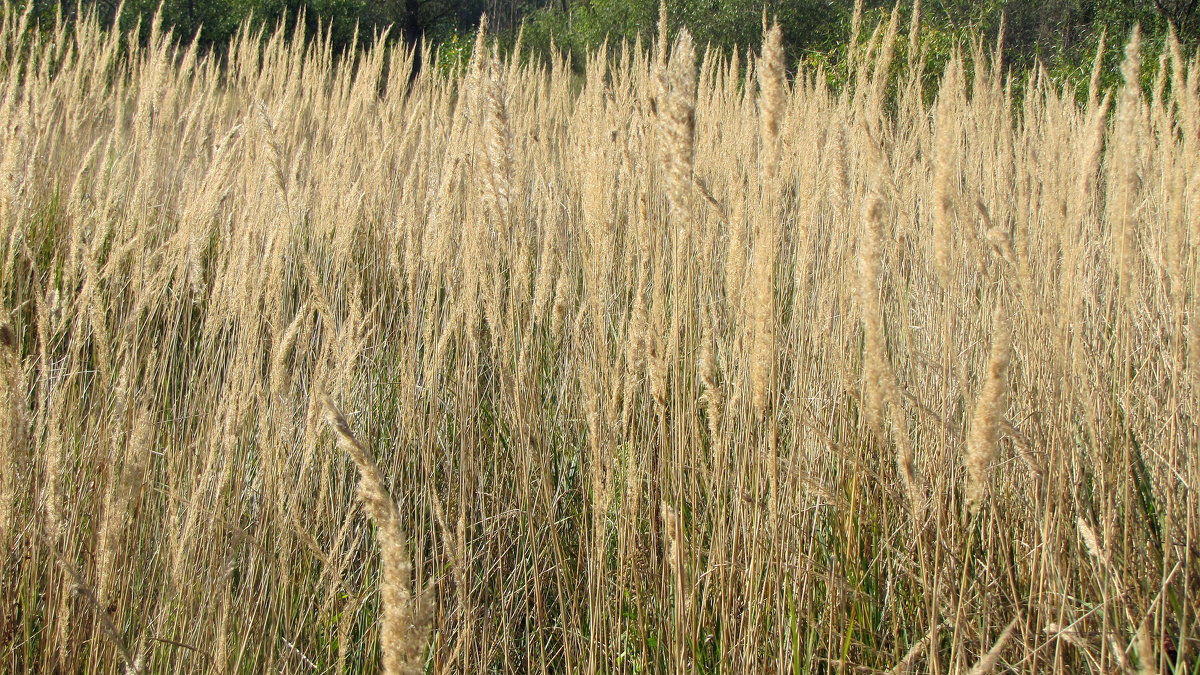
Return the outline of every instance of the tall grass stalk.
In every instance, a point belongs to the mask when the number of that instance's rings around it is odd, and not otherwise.
[[[0,16],[0,672],[183,672],[828,672],[1184,672],[1200,659],[1200,462],[1200,322],[1198,61],[1180,44],[1131,40],[1120,86],[1106,89],[1102,59],[1088,92],[1065,90],[1046,76],[1015,82],[982,39],[959,47],[935,74],[894,12],[879,22],[858,2],[844,85],[782,53],[780,29],[769,26],[757,58],[731,58],[698,45],[665,7],[653,45],[608,45],[577,68],[563,56],[540,63],[505,54],[483,29],[465,66],[442,69],[436,56],[381,42],[353,58],[335,55],[328,36],[306,41],[287,30],[245,30],[219,57],[175,41],[158,27],[140,44],[85,15],[70,24],[38,26],[6,4]]]

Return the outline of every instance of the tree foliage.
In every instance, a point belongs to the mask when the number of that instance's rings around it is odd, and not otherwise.
[[[45,24],[92,9],[128,28],[141,25],[145,34],[155,14],[183,40],[197,35],[202,48],[221,48],[245,21],[272,26],[282,22],[312,35],[326,34],[337,51],[363,46],[384,29],[392,39],[414,43],[422,39],[458,50],[487,13],[490,29],[513,43],[518,30],[524,30],[524,46],[543,55],[553,48],[577,55],[602,43],[652,37],[657,31],[659,0],[125,0],[32,0],[34,17]],[[1161,45],[1171,30],[1189,50],[1200,46],[1200,0],[921,0],[919,37],[934,65],[956,46],[981,37],[988,40],[1002,39],[1007,66],[1023,71],[1040,64],[1054,76],[1070,80],[1087,76],[1102,37],[1107,36],[1106,65],[1113,65],[1120,57],[1121,46],[1135,26],[1140,26],[1147,46]],[[779,22],[790,62],[835,64],[844,59],[856,0],[666,0],[672,31],[685,24],[700,44],[723,50],[756,49],[761,42],[764,15]],[[863,0],[864,31],[887,21],[894,10],[905,24],[912,19],[916,0],[902,0],[896,5],[880,0]]]
[[[390,37],[414,43],[422,39],[440,41],[457,32],[470,31],[488,8],[488,0],[124,0],[33,0],[33,16],[45,26],[62,17],[69,21],[82,12],[96,11],[103,20],[118,22],[125,30],[141,25],[144,38],[156,12],[164,25],[182,40],[197,38],[202,47],[219,49],[231,39],[242,24],[274,26],[280,23],[301,30],[309,36],[327,35],[337,52],[364,46],[377,34],[387,31]]]

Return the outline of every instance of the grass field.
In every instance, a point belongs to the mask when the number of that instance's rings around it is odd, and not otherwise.
[[[920,63],[917,30],[892,24],[855,32],[847,86],[832,90],[822,72],[786,73],[776,30],[749,60],[706,54],[687,36],[596,52],[581,76],[566,65],[503,58],[481,38],[469,63],[411,73],[412,53],[381,46],[357,57],[335,58],[327,45],[245,33],[221,59],[199,56],[158,33],[133,50],[92,21],[39,33],[6,8],[0,44],[0,672],[24,672],[1003,673],[1200,673],[1200,63],[1171,42],[1160,56],[1129,41],[1120,89],[1073,92],[1035,74],[1016,82],[986,44],[968,45],[936,79]]]

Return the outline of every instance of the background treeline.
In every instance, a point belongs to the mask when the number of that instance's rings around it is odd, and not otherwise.
[[[425,38],[450,58],[468,53],[473,31],[486,13],[490,30],[513,44],[523,26],[523,44],[534,53],[547,54],[553,47],[577,55],[603,42],[650,35],[657,21],[659,0],[128,0],[122,4],[114,0],[34,0],[34,15],[43,25],[96,7],[103,17],[117,17],[126,29],[140,24],[147,35],[153,14],[161,7],[163,23],[181,37],[199,36],[201,47],[222,49],[243,22],[300,27],[311,36],[327,31],[335,51],[363,48],[378,32],[388,29],[389,39],[413,42]],[[1087,77],[1102,35],[1109,36],[1106,60],[1111,67],[1120,57],[1119,48],[1135,25],[1140,25],[1148,45],[1160,44],[1172,28],[1187,48],[1200,45],[1200,0],[907,0],[896,7],[883,0],[865,0],[862,9],[865,30],[887,21],[894,8],[903,22],[920,11],[922,42],[932,67],[945,61],[953,47],[977,35],[1002,36],[1008,65],[1023,70],[1041,62],[1055,78],[1078,81]],[[856,0],[670,0],[666,1],[673,25],[687,26],[699,43],[727,50],[754,48],[761,43],[763,12],[779,20],[789,61],[826,64],[834,75],[844,58]]]

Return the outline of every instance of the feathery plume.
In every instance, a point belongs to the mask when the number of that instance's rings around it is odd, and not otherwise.
[[[998,438],[1005,411],[1006,400],[1005,396],[1007,372],[1011,356],[1010,333],[1006,317],[998,306],[993,318],[993,337],[981,391],[976,402],[968,444],[966,461],[968,473],[966,500],[969,510],[973,513],[979,509],[985,498],[988,488],[990,471],[998,450]]]
[[[345,419],[329,397],[323,398],[327,421],[336,434],[339,444],[349,455],[359,469],[360,477],[357,494],[367,513],[376,523],[381,549],[383,578],[381,584],[382,608],[380,645],[383,655],[383,670],[390,675],[415,675],[424,672],[422,653],[426,644],[432,618],[428,591],[413,594],[412,585],[413,566],[398,508],[390,496],[383,477],[371,453],[351,432]]]

